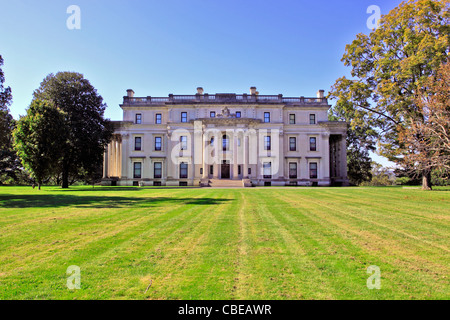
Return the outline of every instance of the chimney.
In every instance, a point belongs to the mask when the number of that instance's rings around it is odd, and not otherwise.
[[[128,89],[127,92],[127,96],[130,98],[134,97],[135,92],[131,89]]]
[[[256,93],[256,87],[251,87],[250,89],[250,93],[251,95],[255,95]]]
[[[197,87],[197,94],[202,95],[203,95],[204,89],[201,87]]]
[[[324,92],[326,91],[322,90],[319,90],[317,93],[317,98],[322,99],[324,98]]]

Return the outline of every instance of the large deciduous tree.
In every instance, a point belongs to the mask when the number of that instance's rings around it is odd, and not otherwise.
[[[12,92],[10,87],[5,87],[4,85],[5,77],[2,68],[4,61],[0,54],[0,179],[0,183],[2,183],[9,179],[17,182],[20,163],[13,149],[12,138],[12,131],[15,125],[15,122],[9,111],[9,107],[12,102]]]
[[[407,165],[419,172],[435,170],[435,173],[449,174],[450,168],[450,63],[448,62],[441,67],[436,75],[429,78],[424,87],[420,90],[416,100],[416,104],[423,117],[411,118],[409,121],[409,128],[400,135],[400,139],[405,145],[408,151],[405,156],[404,160]],[[428,182],[424,182],[429,188]]]
[[[59,146],[62,153],[61,157],[57,161],[60,168],[63,188],[68,188],[70,177],[74,178],[79,177],[82,171],[84,176],[94,175],[97,168],[102,165],[104,148],[112,136],[112,127],[110,121],[104,118],[104,112],[107,105],[103,103],[103,99],[97,92],[97,91],[82,74],[70,72],[60,72],[55,75],[51,74],[44,79],[40,86],[34,93],[34,99],[37,99],[50,102],[53,107],[61,110],[64,115],[63,127],[66,132],[67,139]]]
[[[62,155],[61,145],[63,145],[67,139],[67,131],[65,130],[64,115],[62,111],[56,108],[47,102],[39,100],[33,100],[30,106],[27,110],[27,115],[20,118],[13,133],[14,139],[14,147],[21,160],[23,165],[31,174],[40,189],[43,181],[57,172],[59,166],[58,162]]]
[[[368,125],[377,130],[377,138],[380,149],[380,154],[401,165],[404,164],[404,157],[407,149],[403,141],[399,137],[401,133],[408,129],[411,119],[423,119],[421,108],[417,105],[416,98],[420,89],[424,86],[429,77],[435,75],[440,65],[447,60],[450,48],[450,19],[449,0],[438,1],[434,0],[412,0],[402,3],[386,15],[382,17],[379,23],[379,27],[368,35],[358,34],[355,40],[347,46],[342,60],[346,66],[350,66],[353,79],[342,78],[338,79],[332,89],[330,96],[338,99],[338,103],[347,104],[352,110],[353,121],[359,122],[364,121]],[[431,175],[431,170],[425,169],[420,173],[425,177],[424,181],[428,182]],[[341,96],[341,91],[349,93]]]

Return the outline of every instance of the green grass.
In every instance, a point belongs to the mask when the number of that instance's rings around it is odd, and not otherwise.
[[[448,299],[450,295],[449,278],[450,265],[449,242],[450,190],[442,188],[432,192],[399,188],[273,188],[241,189],[149,189],[118,187],[74,187],[66,191],[55,187],[45,187],[40,191],[26,187],[0,187],[0,299]],[[68,290],[66,270],[71,264],[81,267],[81,290]],[[369,290],[366,285],[367,268],[373,264],[381,269],[381,290]],[[144,294],[151,280],[152,285]]]

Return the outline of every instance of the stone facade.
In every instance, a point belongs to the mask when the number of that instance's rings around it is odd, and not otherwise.
[[[104,155],[104,173],[103,184],[108,185],[147,185],[176,186],[183,185],[206,186],[221,180],[241,181],[243,186],[286,185],[317,185],[322,186],[347,184],[346,140],[347,123],[343,122],[329,122],[326,114],[330,106],[324,96],[324,91],[320,90],[315,98],[294,97],[288,98],[281,95],[260,95],[253,86],[248,94],[205,94],[200,87],[195,95],[170,95],[166,97],[134,97],[134,92],[129,89],[120,106],[123,110],[123,121],[114,121],[115,133]]]

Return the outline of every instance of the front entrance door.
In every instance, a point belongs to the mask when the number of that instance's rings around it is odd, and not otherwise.
[[[230,164],[225,162],[221,165],[221,178],[224,179],[230,179]]]

